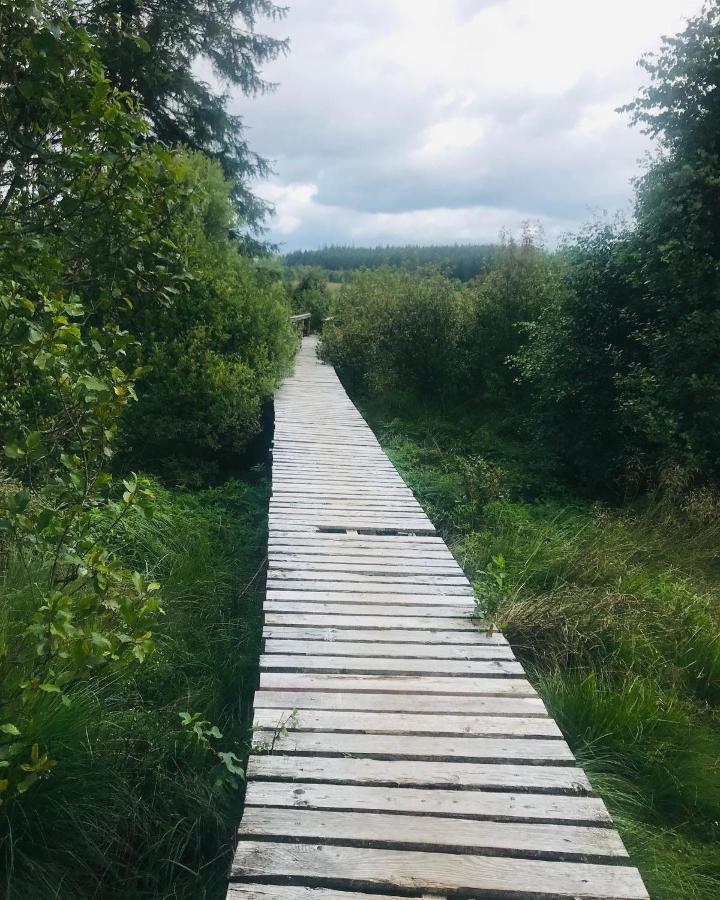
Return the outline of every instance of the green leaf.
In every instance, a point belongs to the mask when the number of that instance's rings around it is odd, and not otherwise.
[[[233,752],[221,752],[217,756],[220,758],[227,770],[233,774],[239,775],[245,778],[245,772],[238,757]]]
[[[27,454],[30,459],[40,459],[44,454],[41,434],[37,431],[33,432],[29,433],[26,439],[26,450]]]
[[[21,734],[20,730],[13,723],[7,723],[0,726],[0,732],[8,735],[15,736],[20,736]]]
[[[28,491],[21,491],[8,498],[7,503],[7,508],[10,513],[18,515],[22,513],[27,509],[31,496]]]
[[[134,35],[133,39],[136,45],[142,50],[147,53],[151,53],[151,46],[142,36],[138,35]]]

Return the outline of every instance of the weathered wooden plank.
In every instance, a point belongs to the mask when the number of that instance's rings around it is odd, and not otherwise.
[[[390,593],[335,590],[331,585],[325,585],[325,590],[297,589],[284,585],[280,588],[268,588],[266,596],[268,601],[293,601],[324,604],[362,604],[364,614],[377,614],[376,605],[402,605],[403,615],[408,615],[407,606],[425,606],[437,611],[437,617],[443,617],[444,613],[440,608],[449,607],[462,610],[461,615],[471,615],[475,608],[474,598],[468,595],[427,593],[421,591],[409,593]],[[323,612],[320,608],[314,612]]]
[[[426,632],[439,631],[461,631],[473,634],[478,630],[469,617],[456,619],[442,618],[403,617],[364,615],[349,616],[314,614],[289,614],[268,612],[264,618],[267,625],[290,625],[358,629],[403,629]]]
[[[442,539],[436,536],[425,535],[412,537],[403,535],[350,535],[343,533],[326,533],[314,532],[310,535],[300,538],[295,535],[284,535],[282,531],[274,530],[269,537],[270,543],[288,538],[297,539],[299,545],[308,541],[325,545],[336,543],[347,546],[352,545],[375,549],[382,549],[396,547],[408,547],[412,549],[431,549],[443,551],[447,549]]]
[[[279,710],[260,709],[256,704],[253,720],[254,725],[265,730],[275,730],[284,722],[288,731],[358,732],[384,734],[410,734],[428,736],[439,735],[468,736],[545,737],[562,738],[560,730],[554,721],[548,717],[466,716],[387,712],[345,712],[337,710],[300,710],[289,707]]]
[[[521,678],[469,677],[401,675],[387,676],[377,675],[322,674],[260,672],[260,687],[278,690],[293,690],[328,691],[419,694],[507,696],[536,696],[536,692],[529,682]]]
[[[317,691],[276,690],[268,688],[255,691],[255,705],[257,709],[303,710],[318,709],[347,711],[351,710],[371,712],[428,713],[439,715],[482,715],[527,717],[547,715],[544,705],[539,697],[530,697],[474,695],[440,695],[389,693]]]
[[[417,816],[439,816],[497,822],[512,821],[554,823],[599,826],[610,826],[610,817],[602,801],[593,797],[472,790],[460,790],[382,787],[339,784],[252,781],[248,785],[245,801],[246,807],[289,807],[303,809],[351,810],[373,812],[407,813]]]
[[[521,664],[513,660],[452,660],[377,658],[366,658],[297,654],[293,655],[263,654],[260,659],[260,671],[275,672],[285,671],[297,672],[355,673],[389,675],[453,675],[458,677],[473,676],[487,676],[506,677],[525,676]]]
[[[509,645],[503,644],[456,645],[414,644],[336,641],[316,641],[284,639],[268,639],[265,643],[265,654],[335,655],[349,657],[375,657],[409,659],[465,660],[514,659],[514,655]]]
[[[583,770],[570,766],[544,765],[527,765],[507,762],[497,764],[407,760],[347,759],[325,756],[261,755],[253,754],[248,761],[248,779],[299,782],[317,782],[341,784],[428,788],[464,789],[509,790],[534,793],[571,794],[587,794],[591,789]]]
[[[429,577],[417,576],[415,581],[408,579],[403,580],[399,577],[382,576],[376,577],[368,575],[363,577],[350,575],[346,578],[340,577],[341,573],[308,573],[310,577],[303,577],[301,572],[293,573],[294,577],[289,577],[287,573],[274,570],[269,570],[267,583],[269,588],[280,590],[285,586],[297,590],[327,590],[331,588],[335,591],[374,592],[405,594],[421,593],[426,594],[434,593],[469,597],[473,596],[471,587],[462,583],[438,583]],[[325,574],[329,577],[321,577]]]
[[[360,846],[421,849],[433,851],[446,850],[456,853],[475,853],[537,858],[568,859],[625,860],[628,854],[614,829],[572,825],[476,821],[437,817],[350,811],[322,811],[292,808],[266,808],[261,810],[251,807],[246,810],[239,828],[239,838],[291,838],[306,842]]]
[[[409,517],[391,516],[384,514],[373,517],[348,514],[341,516],[319,513],[301,516],[281,516],[274,514],[269,519],[270,527],[277,527],[286,530],[327,529],[364,530],[390,530],[397,532],[435,534],[435,528],[429,525],[427,520],[414,519]]]
[[[379,509],[424,515],[422,508],[412,496],[395,499],[384,496],[373,498],[366,497],[342,498],[335,499],[331,496],[315,497],[308,495],[300,497],[284,497],[273,494],[269,502],[271,509],[282,509],[313,508],[355,510]]]
[[[564,741],[555,739],[533,738],[458,737],[441,735],[430,737],[407,735],[400,741],[395,735],[375,734],[295,731],[280,733],[270,730],[258,730],[253,734],[254,747],[273,747],[275,753],[292,754],[356,757],[365,759],[456,760],[471,762],[512,762],[520,764],[574,765],[574,756]]]
[[[369,529],[417,532],[427,531],[434,533],[434,528],[428,524],[429,520],[407,515],[388,514],[384,513],[373,516],[366,514],[361,515],[352,513],[338,514],[319,511],[315,513],[285,515],[278,513],[270,513],[269,518],[270,527],[277,527],[288,529],[299,526],[305,528],[309,527],[316,528]]]
[[[256,884],[230,883],[227,895],[228,900],[398,900],[398,895],[384,895],[331,890],[322,888],[310,888],[298,885]]]
[[[262,635],[267,638],[290,639],[317,642],[350,641],[358,643],[391,643],[416,645],[426,645],[434,652],[442,655],[444,648],[448,647],[448,654],[455,653],[458,647],[470,647],[484,644],[488,645],[507,644],[506,638],[499,631],[494,631],[489,635],[483,630],[478,630],[474,627],[460,631],[445,631],[427,627],[421,631],[390,626],[386,628],[320,627],[308,626],[294,622],[291,618],[288,622],[281,624],[266,623]],[[431,645],[436,645],[434,650]]]
[[[285,555],[307,555],[319,560],[331,561],[334,557],[341,556],[358,561],[385,557],[389,560],[408,562],[415,560],[424,560],[430,565],[442,564],[454,560],[448,551],[437,545],[424,543],[425,538],[404,537],[405,545],[380,543],[380,539],[386,536],[366,535],[354,537],[345,533],[331,533],[333,540],[326,540],[327,533],[310,533],[306,535],[295,534],[291,537],[270,536],[268,544],[269,551],[274,554]],[[337,537],[344,538],[343,544],[337,541]]]
[[[330,882],[349,887],[369,887],[380,890],[424,890],[435,893],[465,892],[478,897],[547,898],[571,898],[577,900],[648,900],[648,895],[636,870],[626,866],[560,862],[445,853],[286,843],[243,841],[238,847],[231,877],[301,879],[319,885]]]
[[[316,571],[302,567],[286,567],[273,563],[269,569],[269,577],[276,581],[298,582],[297,581],[317,583],[320,589],[328,589],[327,581],[336,588],[343,583],[351,583],[370,586],[380,584],[389,584],[393,586],[392,592],[400,593],[399,586],[405,586],[411,591],[417,591],[420,585],[432,586],[433,590],[425,593],[432,593],[438,590],[451,593],[460,593],[468,596],[472,596],[472,589],[464,575],[443,575],[432,573],[420,573],[408,575],[389,573],[378,573],[364,572],[361,577],[351,571]]]
[[[266,612],[305,613],[317,613],[337,615],[361,615],[369,611],[367,604],[356,604],[336,602],[286,600],[280,598],[266,601],[265,606]],[[397,604],[386,602],[382,604],[372,604],[371,611],[378,616],[396,616],[409,615],[419,617],[455,617],[472,614],[474,604],[448,606],[442,605],[432,606],[416,605],[412,603],[412,596]]]
[[[423,579],[437,579],[437,583],[442,583],[444,579],[463,579],[454,583],[467,583],[459,567],[443,563],[414,567],[411,562],[371,562],[355,561],[335,562],[326,558],[302,559],[287,557],[282,557],[272,554],[269,558],[269,570],[280,577],[298,577],[332,581],[359,580],[363,578],[350,578],[357,575],[393,581],[397,578],[412,578],[412,584],[423,583]]]
[[[392,557],[387,559],[368,557],[304,554],[292,555],[271,550],[269,556],[271,567],[275,569],[292,571],[302,567],[305,572],[341,572],[366,573],[379,575],[388,574],[409,574],[456,575],[463,572],[456,563],[445,560],[431,560],[407,559]]]

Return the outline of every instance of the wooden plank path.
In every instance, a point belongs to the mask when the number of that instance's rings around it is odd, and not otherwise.
[[[332,368],[317,362],[315,339],[306,338],[293,374],[277,395],[264,638],[259,690],[255,693],[255,747],[249,761],[246,803],[228,894],[229,900],[390,900],[394,898],[579,898],[640,900],[648,895],[607,813],[501,634],[486,635],[473,621],[472,587],[346,394]]]

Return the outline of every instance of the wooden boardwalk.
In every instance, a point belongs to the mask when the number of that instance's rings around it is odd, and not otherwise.
[[[385,900],[392,898],[647,898],[647,892],[606,812],[504,638],[497,633],[489,637],[471,621],[475,602],[468,581],[344,391],[332,368],[316,361],[314,338],[305,339],[294,374],[277,393],[264,650],[259,688],[255,695],[256,749],[249,761],[247,798],[228,896],[231,900]]]

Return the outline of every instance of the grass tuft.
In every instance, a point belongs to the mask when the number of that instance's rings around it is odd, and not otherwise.
[[[242,804],[242,783],[224,768],[215,751],[229,751],[244,759],[249,748],[251,695],[255,687],[266,541],[267,481],[259,474],[206,491],[169,490],[156,483],[157,511],[153,519],[129,518],[116,538],[117,548],[126,563],[161,580],[165,614],[156,633],[157,649],[143,664],[108,677],[97,676],[72,690],[70,707],[49,695],[37,700],[25,738],[50,748],[56,764],[49,778],[36,784],[17,801],[0,806],[0,853],[4,896],[11,900],[76,900],[81,897],[211,900],[224,898],[227,872]],[[11,568],[7,571],[0,633],[4,642],[22,633],[32,601],[24,588],[21,571]],[[222,735],[207,748],[180,720],[180,712],[199,713],[203,721],[217,725]],[[0,716],[12,720],[7,707]]]

